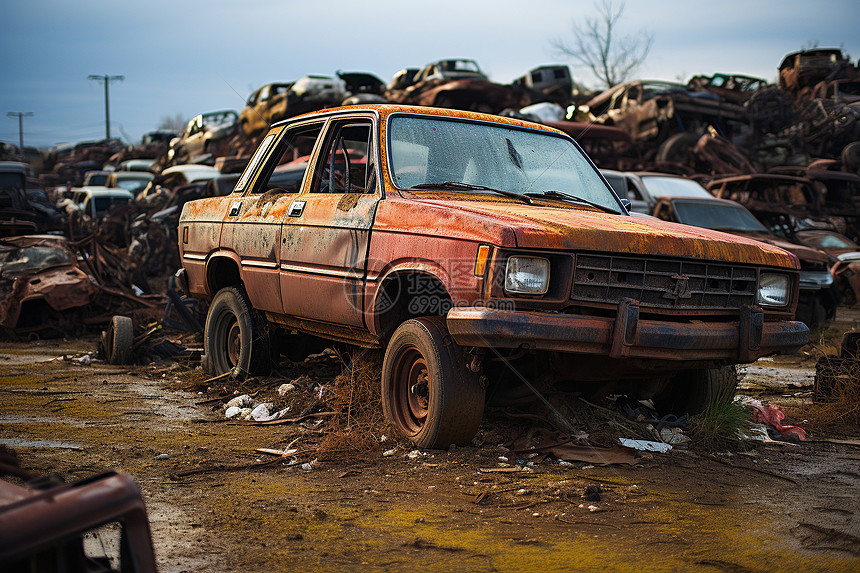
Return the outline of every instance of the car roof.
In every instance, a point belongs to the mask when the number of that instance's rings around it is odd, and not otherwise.
[[[4,172],[8,173],[12,172],[27,175],[32,168],[28,165],[20,162],[0,161],[0,172]]]
[[[125,197],[132,198],[134,197],[132,193],[123,189],[100,186],[85,186],[76,189],[76,191],[84,191],[88,195],[92,197]]]
[[[163,170],[160,174],[162,178],[174,173],[181,173],[190,182],[203,179],[210,179],[221,174],[217,168],[201,164],[180,164]]]
[[[319,117],[364,111],[375,113],[384,121],[390,116],[396,114],[422,115],[429,117],[447,117],[488,122],[528,128],[565,135],[562,131],[546,125],[524,120],[477,112],[421,106],[415,106],[396,104],[360,104],[352,106],[343,106],[307,113],[284,120],[273,125],[273,127],[289,124],[301,120]]]
[[[136,180],[150,180],[156,176],[151,172],[145,171],[116,171],[111,174],[115,179],[120,180],[125,180],[129,179]]]

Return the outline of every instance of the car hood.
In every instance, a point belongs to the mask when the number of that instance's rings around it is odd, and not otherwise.
[[[401,228],[410,233],[424,232],[428,234],[490,242],[505,247],[606,252],[645,255],[681,256],[696,259],[795,268],[799,268],[796,258],[782,249],[744,237],[662,221],[621,215],[614,215],[583,208],[545,206],[514,203],[507,200],[437,200],[430,197],[409,201],[383,201],[376,220],[380,228]],[[422,205],[421,211],[414,209],[415,202]]]
[[[767,232],[738,232],[737,235],[746,237],[778,247],[794,254],[804,263],[814,263],[828,265],[832,262],[832,257],[823,251],[807,246],[789,242],[777,236]]]

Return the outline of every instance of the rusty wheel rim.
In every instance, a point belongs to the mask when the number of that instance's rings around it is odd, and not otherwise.
[[[417,434],[425,424],[428,414],[430,398],[429,369],[425,359],[417,347],[410,346],[405,348],[400,352],[394,365],[393,412],[396,424],[409,434]]]
[[[238,322],[235,317],[231,317],[232,321],[227,332],[226,341],[226,357],[231,368],[237,366],[241,352],[241,331]]]

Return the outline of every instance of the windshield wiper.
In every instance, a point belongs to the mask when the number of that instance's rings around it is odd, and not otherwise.
[[[558,199],[587,205],[608,213],[617,214],[620,212],[611,208],[588,200],[578,196],[567,193],[554,190],[548,190],[543,192],[528,192],[524,195],[531,197],[544,197],[554,199]]]
[[[521,194],[509,191],[497,189],[481,185],[450,181],[439,183],[425,183],[414,185],[408,189],[444,189],[471,190],[488,191],[519,200],[529,204],[534,204],[528,194]]]

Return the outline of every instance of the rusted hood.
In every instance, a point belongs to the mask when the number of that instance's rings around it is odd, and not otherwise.
[[[53,309],[60,312],[73,308],[81,307],[91,302],[97,293],[98,289],[81,269],[73,265],[65,265],[35,273],[23,275],[15,280],[8,295],[0,301],[0,327],[15,328],[19,319],[23,303],[35,299],[42,299]]]
[[[427,206],[427,214],[432,221],[457,220],[456,233],[461,235],[477,228],[486,230],[491,227],[500,238],[510,233],[514,235],[517,247],[528,248],[598,251],[648,255],[673,255],[705,260],[799,268],[796,258],[782,249],[744,237],[669,222],[603,213],[586,209],[519,204],[499,201],[481,201],[437,200],[428,198],[417,201]],[[437,232],[448,234],[448,230],[436,226]]]
[[[797,256],[799,260],[806,262],[828,265],[832,262],[831,257],[823,251],[810,247],[789,242],[770,233],[757,232],[749,232],[742,235],[751,238],[785,250],[790,252]]]

